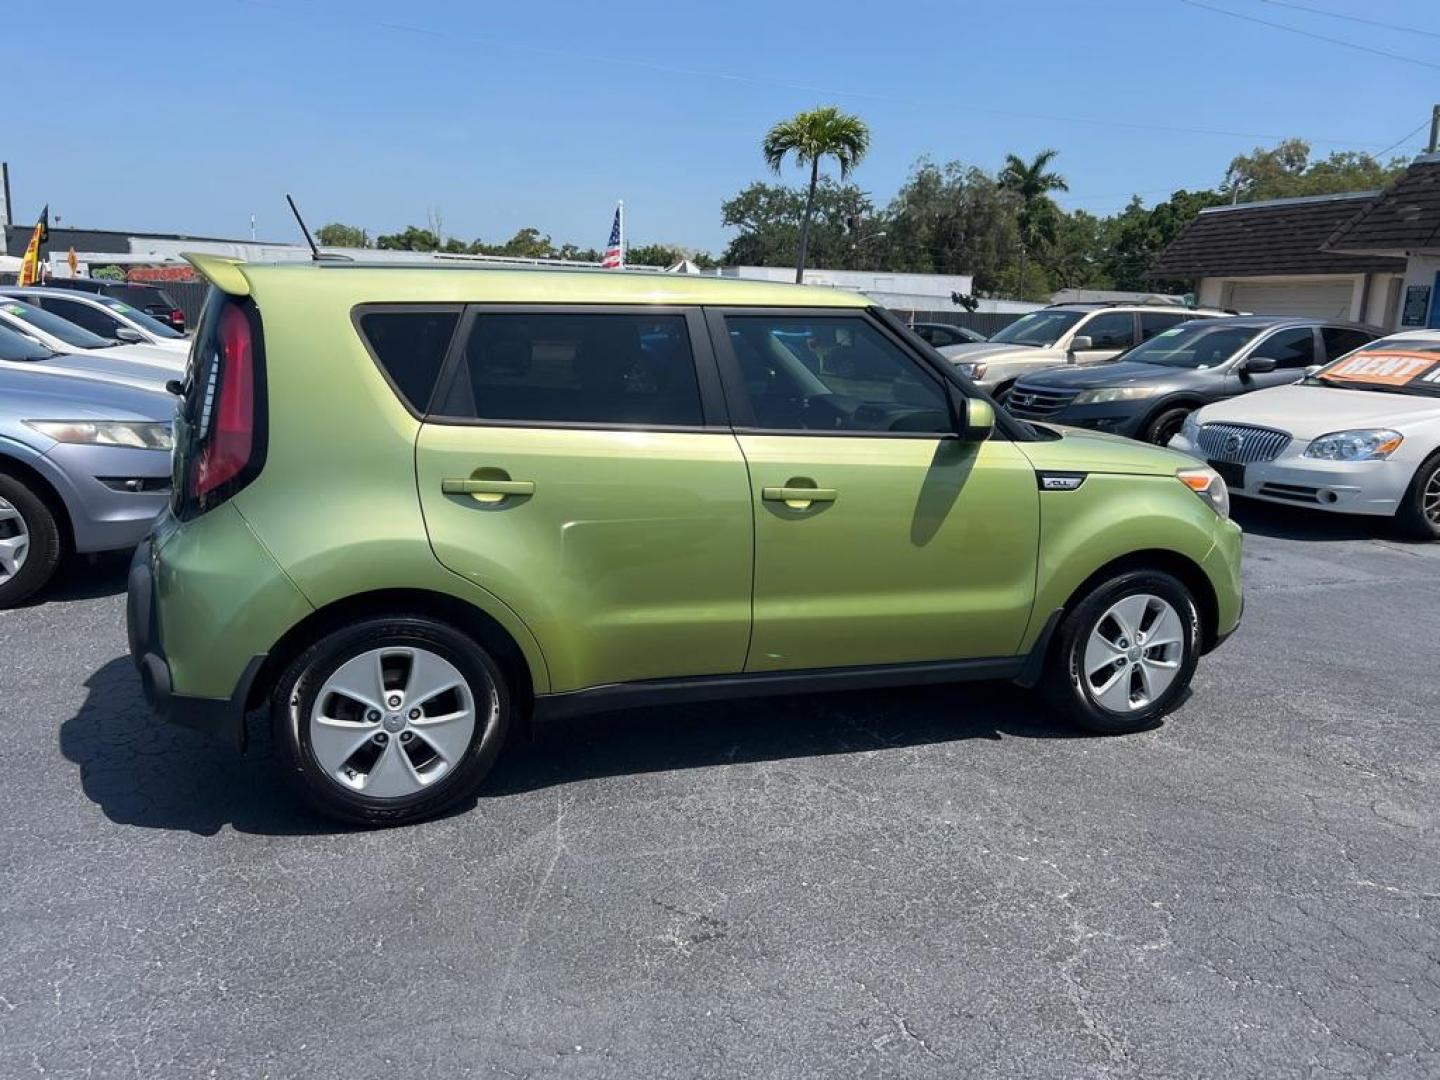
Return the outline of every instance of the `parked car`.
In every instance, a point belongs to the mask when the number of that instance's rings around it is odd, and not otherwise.
[[[388,824],[434,814],[475,792],[510,729],[523,721],[646,704],[991,677],[1042,685],[1062,713],[1094,731],[1125,732],[1153,725],[1182,697],[1199,657],[1233,631],[1240,616],[1240,540],[1218,475],[1168,450],[1085,432],[1038,432],[1003,414],[884,308],[834,289],[675,276],[389,267],[372,263],[261,265],[191,256],[216,287],[204,311],[177,423],[174,501],[132,563],[128,604],[131,648],[147,696],[162,715],[244,745],[244,711],[268,701],[282,771],[321,811],[348,820]],[[862,347],[871,359],[857,378],[847,352]]]
[[[14,607],[48,583],[66,552],[86,553],[131,548],[145,535],[169,496],[171,423],[176,399],[170,395],[64,374],[0,364],[0,608]]]
[[[151,364],[140,363],[103,355],[104,350],[83,354],[58,353],[0,322],[0,367],[50,374],[67,374],[142,389],[164,392],[171,374]]]
[[[185,312],[165,288],[156,285],[91,278],[70,278],[57,277],[46,280],[47,287],[74,290],[109,297],[129,305],[182,333],[187,329]]]
[[[986,343],[947,346],[941,350],[963,373],[1002,402],[1017,378],[1058,366],[1095,364],[1108,361],[1140,342],[1190,319],[1223,317],[1228,313],[1211,309],[1105,303],[1076,303],[1054,305],[1029,313],[993,335]]]
[[[185,354],[147,344],[129,344],[101,337],[54,314],[27,302],[10,297],[0,296],[0,323],[56,352],[84,354],[145,364],[167,373],[167,377],[173,377],[182,371],[186,362]]]
[[[987,340],[985,336],[976,330],[946,323],[928,322],[918,322],[910,325],[910,329],[924,341],[936,348],[959,344],[980,343]]]
[[[1275,386],[1296,382],[1326,362],[1378,338],[1381,332],[1363,325],[1305,318],[1248,316],[1222,320],[1193,320],[1161,332],[1108,364],[1075,368],[1058,368],[1018,379],[1006,401],[1006,408],[1018,418],[1086,427],[1167,446],[1190,413],[1204,404]]]
[[[125,344],[147,344],[183,355],[188,354],[189,341],[184,334],[124,302],[104,295],[39,287],[0,286],[0,297],[11,297],[39,307],[103,338]]]
[[[1440,540],[1440,331],[1422,330],[1396,334],[1371,343],[1336,360],[1300,384],[1275,388],[1207,406],[1190,416],[1170,446],[1211,463],[1237,494],[1272,502],[1346,513],[1393,516],[1408,535],[1426,540]]]

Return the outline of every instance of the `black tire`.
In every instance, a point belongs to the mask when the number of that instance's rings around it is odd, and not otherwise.
[[[1156,445],[1167,446],[1171,438],[1179,432],[1185,420],[1193,410],[1190,406],[1175,406],[1163,409],[1150,419],[1144,429],[1142,440]]]
[[[335,630],[302,652],[280,677],[271,699],[272,735],[282,771],[297,793],[321,814],[352,824],[382,826],[405,824],[436,816],[475,794],[498,756],[508,731],[512,706],[507,683],[499,664],[471,638],[448,624],[426,616],[405,615],[373,618]],[[309,719],[323,684],[342,664],[369,651],[391,649],[420,648],[449,662],[461,674],[477,715],[474,730],[463,751],[432,784],[408,795],[380,799],[343,785],[320,765],[313,749]],[[405,752],[397,741],[391,750]]]
[[[0,610],[13,607],[27,599],[51,580],[60,562],[63,551],[61,531],[53,513],[44,500],[26,484],[12,475],[0,472],[0,498],[18,512],[20,520],[0,521],[0,540],[11,539],[21,534],[21,524],[29,538],[23,564],[16,573],[0,585]]]
[[[1057,629],[1042,678],[1042,689],[1051,704],[1075,723],[1088,730],[1104,734],[1125,734],[1151,729],[1185,696],[1198,660],[1202,640],[1198,612],[1193,598],[1184,584],[1170,574],[1153,570],[1127,571],[1095,585],[1071,607]],[[1090,637],[1111,607],[1128,596],[1147,594],[1166,601],[1178,616],[1182,628],[1183,652],[1174,658],[1180,663],[1172,683],[1153,700],[1140,708],[1118,712],[1100,705],[1095,690],[1083,674],[1083,658]]]
[[[1434,502],[1440,482],[1440,453],[1436,453],[1422,463],[1412,480],[1396,513],[1396,523],[1402,533],[1408,538],[1423,541],[1440,541],[1440,509]],[[1426,500],[1430,501],[1433,517],[1426,512]]]

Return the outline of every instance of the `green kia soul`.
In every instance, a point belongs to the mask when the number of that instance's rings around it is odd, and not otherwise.
[[[525,723],[591,711],[719,698],[982,679],[1042,686],[1054,707],[1088,729],[1114,734],[1152,726],[1183,697],[1199,656],[1229,635],[1241,617],[1240,529],[1228,520],[1224,482],[1177,453],[1104,435],[1023,424],[1008,417],[885,310],[838,290],[646,273],[366,265],[358,262],[257,265],[198,255],[190,259],[213,286],[193,346],[177,428],[172,505],[137,554],[129,582],[129,642],[148,698],[160,715],[245,747],[245,713],[268,702],[277,756],[300,792],[325,814],[360,823],[397,823],[432,815],[474,794],[510,731]]]

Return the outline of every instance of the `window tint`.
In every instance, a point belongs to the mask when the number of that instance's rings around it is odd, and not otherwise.
[[[1090,336],[1093,349],[1118,349],[1127,348],[1134,344],[1134,330],[1132,313],[1127,312],[1107,312],[1096,315],[1076,329],[1076,336]]]
[[[104,311],[79,301],[49,297],[38,298],[38,304],[46,310],[70,322],[105,338],[114,338],[117,330],[121,324],[119,320]]]
[[[686,320],[680,315],[558,314],[480,314],[475,317],[465,344],[463,360],[443,399],[443,415],[487,420],[659,426],[702,426],[704,421]]]
[[[360,318],[360,328],[376,359],[404,398],[415,411],[425,413],[460,316],[459,310],[443,311],[379,311],[363,313]]]
[[[1141,341],[1147,341],[1157,334],[1173,327],[1184,321],[1188,321],[1191,316],[1187,313],[1141,312],[1140,317]]]
[[[1321,335],[1326,362],[1337,358],[1374,340],[1374,335],[1357,329],[1342,327],[1321,327]]]
[[[1281,330],[1259,342],[1253,352],[1254,356],[1274,358],[1277,362],[1277,367],[1282,369],[1307,367],[1315,363],[1313,333],[1309,327]]]
[[[792,317],[728,316],[727,324],[745,394],[758,427],[773,430],[819,430],[841,432],[950,432],[951,426],[944,389],[913,358],[861,317]]]

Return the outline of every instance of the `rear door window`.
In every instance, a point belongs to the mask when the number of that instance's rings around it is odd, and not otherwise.
[[[700,427],[705,423],[686,316],[680,314],[489,312],[478,308],[467,330],[461,357],[434,411],[442,416],[481,422],[560,424],[579,426]]]
[[[1139,317],[1142,341],[1147,341],[1157,334],[1189,320],[1192,316],[1188,313],[1142,312]]]
[[[1354,328],[1326,326],[1321,328],[1321,335],[1325,356],[1324,362],[1332,361],[1374,340],[1374,335]]]
[[[1096,350],[1125,349],[1135,344],[1134,316],[1128,312],[1105,312],[1094,316],[1076,329],[1076,336],[1088,336],[1091,340],[1091,347]]]
[[[35,299],[41,307],[65,320],[103,337],[113,339],[122,322],[101,308],[82,301],[47,296]]]
[[[427,410],[461,314],[460,308],[436,309],[369,309],[358,316],[359,329],[374,358],[397,391],[414,412],[422,414]]]

